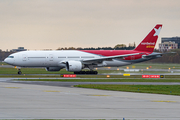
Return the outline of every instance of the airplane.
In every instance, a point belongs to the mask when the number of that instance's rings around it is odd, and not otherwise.
[[[18,74],[22,74],[20,67],[44,67],[48,71],[60,71],[60,70],[65,68],[66,70],[70,72],[74,72],[74,74],[98,74],[98,72],[93,70],[95,69],[93,68],[104,67],[117,67],[124,66],[137,63],[142,62],[161,57],[163,54],[161,53],[153,52],[162,26],[162,24],[157,24],[142,41],[134,50],[67,50],[45,51],[25,51],[14,53],[5,58],[4,62],[14,66],[18,66],[19,67],[18,72]],[[83,71],[81,70],[88,67],[89,71]]]

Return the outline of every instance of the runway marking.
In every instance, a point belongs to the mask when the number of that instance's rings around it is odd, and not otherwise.
[[[173,102],[174,103],[178,101],[162,101],[164,100],[158,101],[154,100],[151,102]]]
[[[87,95],[90,96],[111,96],[109,95]]]
[[[6,88],[17,89],[21,88],[19,87],[4,87]]]
[[[44,92],[60,92],[62,91],[58,91],[48,90],[44,90]]]

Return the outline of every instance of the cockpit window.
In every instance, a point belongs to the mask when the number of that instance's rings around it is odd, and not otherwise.
[[[14,58],[14,56],[8,56],[8,58]]]

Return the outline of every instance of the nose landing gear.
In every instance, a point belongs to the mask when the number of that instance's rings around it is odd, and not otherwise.
[[[21,69],[18,69],[18,75],[21,75],[22,74]]]

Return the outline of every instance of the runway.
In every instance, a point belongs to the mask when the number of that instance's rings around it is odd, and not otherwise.
[[[55,81],[57,82],[53,81],[28,81],[28,79],[40,79],[38,78],[27,78],[27,81],[20,81],[20,79],[26,79],[24,78],[0,78],[0,82],[16,83],[27,84],[41,85],[54,86],[67,87],[71,87],[75,85],[84,84],[117,84],[124,85],[122,84],[127,85],[180,85],[180,82],[61,82]],[[69,79],[67,78],[41,78],[44,79]],[[100,78],[90,78],[93,79],[102,79]],[[85,78],[79,78],[82,79],[87,79]],[[102,78],[105,79],[109,79],[107,78]],[[114,79],[116,79],[115,77]]]
[[[136,119],[141,120],[145,119],[150,120],[158,119],[159,120],[163,119],[172,120],[179,120],[180,118],[179,110],[180,106],[180,97],[178,96],[167,95],[151,94],[140,93],[122,92],[110,91],[89,89],[69,87],[64,87],[53,85],[26,84],[17,82],[10,82],[7,78],[3,81],[1,78],[0,87],[0,119],[123,119],[123,118],[132,120]]]
[[[8,81],[11,83],[17,83],[28,84],[41,85],[54,86],[67,87],[71,87],[75,85],[84,84],[114,84],[118,85],[116,84],[123,85],[180,85],[180,83],[168,82],[55,82],[45,81],[47,82],[41,81]]]

